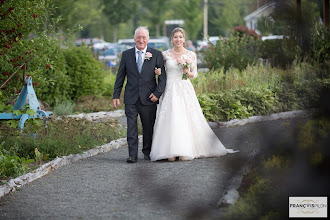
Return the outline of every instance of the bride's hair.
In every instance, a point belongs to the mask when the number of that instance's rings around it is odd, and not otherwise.
[[[144,26],[139,26],[135,31],[134,35],[134,39],[135,37],[140,30],[145,30],[147,32],[148,38],[149,36],[149,32],[148,27]]]
[[[174,35],[174,34],[178,32],[181,32],[182,33],[184,38],[185,38],[185,32],[183,28],[177,27],[173,29],[171,36],[172,39]]]

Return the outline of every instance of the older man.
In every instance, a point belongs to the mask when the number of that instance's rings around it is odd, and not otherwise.
[[[134,39],[136,46],[133,48],[123,52],[115,83],[113,97],[113,103],[116,108],[120,105],[120,96],[125,78],[127,75],[127,80],[124,97],[125,108],[125,112],[127,119],[127,138],[129,154],[127,161],[129,163],[135,163],[138,159],[138,138],[137,119],[139,114],[141,119],[143,130],[143,147],[142,151],[146,160],[150,160],[150,154],[152,143],[153,128],[154,126],[158,101],[165,88],[166,82],[166,77],[163,58],[160,51],[147,47],[149,39],[149,32],[147,27],[141,26],[135,30]],[[161,68],[162,73],[158,78],[158,84],[156,83],[155,68]]]

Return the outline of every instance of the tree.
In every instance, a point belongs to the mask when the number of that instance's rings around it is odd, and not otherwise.
[[[187,34],[191,40],[196,41],[199,36],[200,31],[203,24],[203,12],[202,1],[200,0],[187,0],[187,1],[179,3],[177,7],[179,8],[180,14],[184,20],[185,22],[185,27]]]
[[[68,29],[74,29],[78,24],[84,27],[90,24],[95,23],[96,20],[100,19],[103,8],[101,4],[100,0],[78,0],[80,1],[74,0],[50,0],[50,4],[51,4],[55,7],[55,11],[51,17],[54,18],[61,18],[58,24],[63,32]]]
[[[45,29],[44,24],[50,23],[48,17],[52,10],[48,5],[46,0],[17,0],[15,1],[0,1],[0,46],[0,80],[1,84],[7,80],[14,73],[17,71],[19,72],[2,88],[4,96],[9,99],[13,96],[15,97],[20,91],[22,87],[22,80],[21,75],[23,71],[20,67],[25,63],[28,63],[28,74],[37,77],[49,67],[49,54],[56,54],[56,50],[60,47],[60,40],[59,36],[51,36],[52,31],[54,30],[52,24]],[[33,83],[37,83],[35,79]]]
[[[213,23],[218,31],[224,33],[225,36],[229,36],[230,32],[231,33],[234,26],[238,26],[244,24],[243,18],[244,14],[244,0],[223,0],[223,5],[215,7],[215,9],[218,9],[218,13],[214,14],[213,13],[214,17],[210,19],[211,23]]]
[[[113,34],[113,42],[117,41],[118,28],[120,24],[128,21],[132,17],[135,12],[136,8],[136,1],[132,0],[103,0],[104,8],[104,13],[106,17],[107,17],[109,22],[112,26],[114,31]]]
[[[139,10],[143,16],[138,16],[141,20],[140,24],[141,23],[145,24],[151,28],[149,28],[151,33],[152,34],[154,33],[158,38],[161,34],[160,33],[161,27],[165,19],[166,11],[168,8],[170,0],[152,0],[154,1],[147,0],[143,0],[141,6]]]

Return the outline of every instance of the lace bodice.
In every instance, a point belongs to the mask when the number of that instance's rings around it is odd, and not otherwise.
[[[166,63],[165,68],[166,68],[167,82],[182,80],[183,70],[183,68],[179,66],[177,61],[172,55],[170,50],[168,50],[163,52],[163,56]],[[191,51],[188,51],[185,55],[192,60],[192,63],[190,69],[191,72],[194,73],[194,77],[192,78],[196,78],[197,76],[197,57],[195,53]]]

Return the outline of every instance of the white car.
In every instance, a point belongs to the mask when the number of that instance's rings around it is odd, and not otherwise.
[[[148,43],[148,47],[149,47],[162,51],[168,50],[169,48],[169,40],[165,37],[162,37],[158,38],[150,38]],[[119,39],[118,42],[118,44],[122,44],[127,45],[133,47],[135,47],[135,43],[134,39]]]

